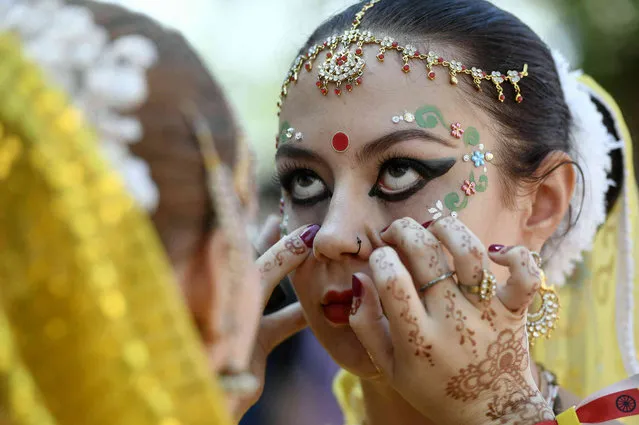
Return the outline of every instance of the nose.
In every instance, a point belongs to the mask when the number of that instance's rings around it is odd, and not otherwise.
[[[336,199],[335,193],[331,200],[331,204],[321,228],[315,237],[313,249],[315,257],[320,261],[342,261],[349,258],[359,258],[364,260],[369,257],[373,249],[375,235],[371,230],[371,223],[375,223],[375,218],[371,216],[371,208],[366,208],[367,199],[360,202],[353,198],[347,199]]]

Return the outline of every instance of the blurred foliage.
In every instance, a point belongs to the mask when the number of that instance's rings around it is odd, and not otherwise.
[[[554,0],[563,10],[566,23],[573,28],[583,59],[581,67],[611,93],[622,109],[636,144],[639,142],[639,0]],[[639,148],[635,145],[634,154],[635,164],[639,163]]]

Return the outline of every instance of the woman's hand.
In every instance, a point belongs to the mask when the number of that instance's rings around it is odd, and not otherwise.
[[[536,387],[530,370],[528,344],[525,325],[526,311],[541,283],[540,272],[530,252],[524,247],[505,248],[492,246],[489,253],[477,238],[457,219],[449,217],[436,222],[427,230],[410,218],[397,220],[382,234],[382,238],[389,246],[376,249],[370,257],[372,278],[360,273],[356,274],[362,285],[361,297],[355,298],[350,324],[385,379],[420,412],[437,423],[474,424],[503,423],[534,424],[554,417]],[[484,302],[474,291],[490,267],[491,261],[509,268],[511,276],[507,281],[498,284],[496,297]],[[443,279],[422,291],[424,285],[446,275],[455,269],[458,282],[453,276]],[[444,247],[453,258],[453,267],[449,266]]]
[[[296,302],[272,314],[262,317],[250,364],[249,371],[259,380],[259,387],[255,393],[239,397],[231,397],[231,406],[235,418],[239,419],[259,398],[263,392],[266,361],[268,354],[283,341],[307,326],[300,304]],[[309,255],[315,235],[319,229],[320,225],[312,225],[300,228],[278,241],[257,260],[256,264],[259,269],[261,285],[263,290],[262,311],[266,306],[269,298],[276,287],[285,276],[299,266]],[[268,246],[274,235],[279,235],[279,220],[269,220],[257,244],[259,248]]]

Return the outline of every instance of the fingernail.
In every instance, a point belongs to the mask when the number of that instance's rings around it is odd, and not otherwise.
[[[356,277],[358,276],[353,275],[352,278],[352,286],[353,296],[356,297],[360,297],[362,296],[363,288],[361,281]]]
[[[504,245],[498,244],[492,244],[494,245],[490,245],[488,249],[490,253],[496,253],[500,251],[504,248]]]
[[[300,237],[308,248],[311,248],[316,235],[320,228],[320,225],[317,224],[313,224],[306,228],[302,234],[301,233]]]
[[[425,222],[421,225],[425,228],[428,228],[433,222],[433,220],[430,220]]]
[[[382,229],[380,233],[383,233],[391,226],[390,225],[386,226],[386,227]]]

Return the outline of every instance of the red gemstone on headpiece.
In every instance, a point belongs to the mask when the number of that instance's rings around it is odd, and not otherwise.
[[[404,72],[408,72],[410,71],[410,67],[407,63],[406,65],[404,65],[402,69],[403,69]]]
[[[521,103],[523,100],[523,96],[520,94],[519,93],[516,97],[516,101],[519,103]]]
[[[382,62],[383,62],[384,58],[384,54],[381,53],[377,55],[378,60]]]
[[[487,73],[486,75],[486,72],[482,72],[482,76],[485,77],[486,77]]]
[[[329,51],[326,55],[326,57],[330,59],[332,57],[332,53],[330,52]]]
[[[443,57],[438,57],[438,61],[439,63],[443,63],[444,59]]]
[[[463,70],[461,71],[465,71],[467,69],[465,65],[462,65],[461,69]]]
[[[308,71],[311,71],[312,66],[311,65],[311,64],[307,62],[305,65],[305,69]]]
[[[327,46],[328,44],[327,40],[326,42],[325,40],[323,43],[323,46]]]
[[[319,87],[320,87],[322,83],[320,82],[322,81],[316,81],[316,86]]]
[[[344,87],[346,87],[347,91],[351,92],[353,88],[354,87],[350,84],[348,84]]]
[[[355,55],[360,55],[362,54],[362,50],[361,48],[357,48],[355,52],[357,54]]]
[[[396,47],[398,46],[398,42],[397,41],[393,41],[392,43],[392,47]]]
[[[289,78],[290,83],[291,82],[295,81],[295,79],[293,75],[292,74]]]
[[[500,94],[498,99],[502,102],[505,100],[505,96],[502,94]]]
[[[337,88],[334,91],[336,95],[340,96],[341,94],[341,89]]]
[[[362,83],[362,78],[360,77],[359,76],[356,80],[356,84],[359,85],[363,84]]]
[[[420,56],[420,52],[418,51],[417,50],[414,54],[415,58],[416,57]]]
[[[325,88],[321,88],[321,92],[325,97],[327,94],[328,90]]]
[[[428,74],[428,78],[432,80],[434,80],[436,76],[435,72],[434,71],[430,71]]]
[[[338,132],[333,136],[332,141],[332,147],[338,152],[343,152],[347,150],[349,146],[349,140],[348,136],[344,133],[342,132]]]
[[[338,65],[343,65],[343,61],[340,59],[339,58],[336,62],[337,65],[340,66]]]

